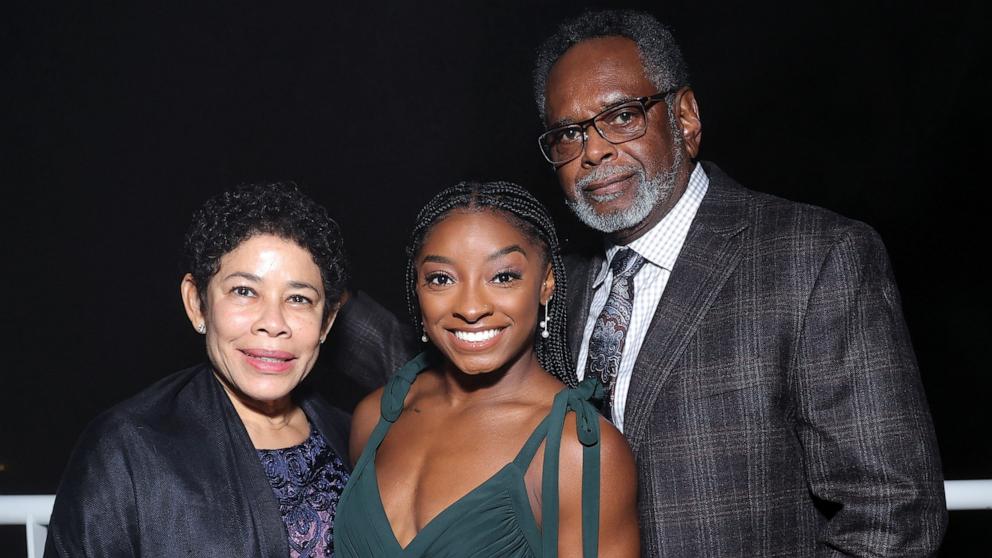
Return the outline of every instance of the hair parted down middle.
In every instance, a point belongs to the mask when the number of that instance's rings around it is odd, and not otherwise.
[[[543,338],[535,332],[535,352],[542,367],[570,387],[578,385],[567,342],[567,288],[565,270],[554,222],[544,205],[523,187],[510,182],[494,181],[489,182],[462,182],[439,193],[422,208],[418,215],[407,247],[406,292],[408,309],[416,329],[421,327],[421,312],[416,294],[417,278],[416,258],[427,235],[434,226],[454,211],[489,211],[506,218],[537,246],[541,247],[555,277],[554,293],[548,304],[548,338]]]

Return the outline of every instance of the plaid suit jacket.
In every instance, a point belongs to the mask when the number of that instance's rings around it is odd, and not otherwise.
[[[887,254],[877,234],[870,227],[821,209],[744,189],[712,164],[703,163],[711,184],[694,220],[635,363],[627,401],[624,431],[637,461],[643,554],[651,556],[728,556],[927,555],[935,553],[947,524],[941,470],[935,435]],[[570,344],[576,356],[592,298],[591,285],[603,259],[601,248],[595,254],[568,258]]]

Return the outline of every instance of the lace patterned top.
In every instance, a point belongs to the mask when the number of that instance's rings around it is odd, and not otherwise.
[[[256,450],[279,504],[280,512],[287,530],[287,536],[291,558],[330,557],[334,555],[333,538],[333,524],[338,501],[349,476],[340,458],[316,429],[312,428],[309,436],[303,443],[289,448],[269,450]]]

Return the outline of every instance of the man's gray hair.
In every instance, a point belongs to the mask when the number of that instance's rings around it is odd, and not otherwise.
[[[560,24],[555,34],[548,38],[539,48],[534,71],[534,94],[541,120],[545,121],[545,109],[547,80],[552,67],[569,48],[587,39],[617,36],[629,38],[636,44],[648,78],[660,92],[688,85],[688,70],[680,49],[669,29],[650,14],[627,10],[606,10],[602,11],[588,11],[577,17]]]

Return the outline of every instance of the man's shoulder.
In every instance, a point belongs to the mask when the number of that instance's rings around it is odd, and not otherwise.
[[[805,241],[818,238],[827,241],[835,241],[846,236],[875,238],[878,234],[866,223],[842,215],[829,209],[811,204],[792,200],[743,186],[712,163],[703,163],[710,180],[709,190],[697,215],[701,221],[716,221],[733,212],[731,208],[737,207],[740,218],[757,238],[764,240]]]
[[[693,220],[687,240],[690,246],[704,248],[710,244],[711,233],[730,236],[744,233],[747,246],[754,248],[753,256],[768,258],[796,259],[791,254],[801,251],[812,257],[819,253],[825,255],[834,245],[843,244],[856,250],[873,252],[882,248],[883,244],[877,232],[865,223],[842,215],[829,209],[807,203],[794,201],[744,186],[728,175],[712,162],[700,162],[709,180],[707,190]],[[568,242],[562,251],[569,276],[603,261],[603,243],[583,237],[580,242]]]

